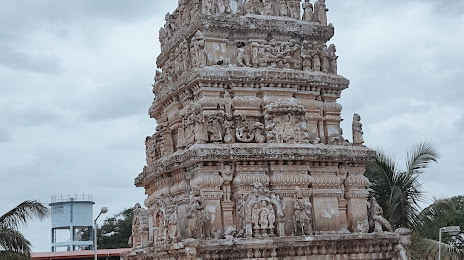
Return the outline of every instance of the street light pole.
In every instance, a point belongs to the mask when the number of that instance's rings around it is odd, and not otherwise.
[[[460,226],[449,226],[447,227],[443,227],[439,229],[439,249],[438,260],[441,260],[441,256],[442,238],[442,232],[447,233],[451,235],[456,235],[460,233],[461,231]]]
[[[94,221],[94,254],[94,260],[97,260],[97,227],[97,221],[101,214],[103,214],[107,213],[108,210],[107,207],[102,207],[100,212],[96,219]]]

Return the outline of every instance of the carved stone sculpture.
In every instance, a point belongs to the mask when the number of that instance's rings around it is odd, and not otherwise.
[[[393,229],[391,225],[383,216],[383,210],[377,202],[375,198],[371,198],[371,200],[369,204],[368,205],[369,217],[371,229],[374,232],[383,232],[384,227],[388,232],[393,232]]]
[[[363,174],[368,163],[375,158],[375,152],[363,145],[362,126],[358,114],[353,119],[353,144],[348,143],[340,126],[342,106],[337,101],[349,85],[349,80],[337,74],[337,57],[335,45],[327,46],[334,34],[334,27],[327,23],[327,8],[324,0],[178,0],[178,7],[165,17],[166,23],[159,32],[161,51],[156,60],[157,69],[153,86],[154,99],[148,113],[157,123],[155,133],[146,139],[146,165],[135,180],[135,185],[145,189],[147,197],[144,203],[147,209],[137,206],[131,239],[132,251],[125,254],[124,260],[243,259],[383,259],[388,260],[405,259],[407,254],[407,235],[399,232],[380,232],[389,228],[377,204],[370,201],[368,210],[369,181]]]
[[[305,201],[302,194],[300,189],[297,186],[296,190],[296,194],[294,196],[294,215],[293,219],[294,223],[294,229],[293,234],[297,236],[304,235],[311,235],[312,229],[312,205],[309,201]]]
[[[313,21],[313,17],[314,13],[312,2],[311,4],[310,0],[305,0],[302,5],[304,12],[303,10],[303,15],[302,20],[306,21],[307,22],[311,22]]]
[[[195,238],[203,239],[209,237],[208,230],[208,226],[209,218],[205,209],[205,201],[203,196],[199,187],[194,186],[190,195],[190,199],[187,214],[188,222],[188,226],[190,234],[190,237]]]
[[[198,67],[201,68],[206,66],[206,56],[204,36],[202,32],[198,30],[194,37],[192,37],[191,44],[191,51],[192,63],[194,67]]]
[[[330,63],[330,67],[329,72],[330,73],[334,75],[337,75],[337,61],[338,57],[336,54],[336,48],[334,44],[332,44],[329,46],[328,53],[328,58]]]
[[[245,48],[245,44],[244,42],[241,42],[237,43],[237,58],[238,66],[245,67],[243,66],[251,67],[251,61],[250,56]]]
[[[287,5],[286,0],[278,0],[279,6],[279,12],[280,16],[288,16],[288,9]]]
[[[318,22],[323,25],[327,25],[327,13],[329,10],[326,6],[325,0],[318,0],[315,2],[314,9],[315,14],[314,17],[316,22]]]
[[[364,143],[362,126],[360,114],[354,114],[353,119],[352,127],[353,137],[353,144],[356,145],[361,145]]]

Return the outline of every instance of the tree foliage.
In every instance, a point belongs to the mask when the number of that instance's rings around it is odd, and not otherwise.
[[[413,232],[413,239],[411,247],[411,258],[415,260],[432,259],[437,259],[439,246],[442,248],[442,259],[464,259],[463,242],[464,235],[452,237],[444,235],[441,246],[438,240],[438,232],[441,227],[450,226],[464,225],[464,197],[456,197],[445,200],[436,200],[433,204],[421,211],[418,203],[424,201],[424,192],[421,188],[420,177],[423,172],[430,164],[438,161],[439,155],[434,147],[425,143],[421,143],[412,147],[407,154],[406,170],[398,169],[397,164],[391,157],[382,152],[377,152],[376,161],[368,165],[365,175],[371,181],[371,196],[375,197],[385,213],[385,218],[396,228],[410,228]]]
[[[31,244],[18,230],[19,226],[26,225],[29,220],[37,218],[41,220],[49,216],[49,209],[39,202],[37,201],[25,201],[20,204],[0,217],[0,259],[7,259],[16,260],[29,259],[31,255]]]
[[[98,248],[101,249],[129,248],[128,240],[131,235],[132,231],[132,216],[133,208],[129,208],[122,211],[109,218],[105,219],[104,223],[102,225],[98,230]]]

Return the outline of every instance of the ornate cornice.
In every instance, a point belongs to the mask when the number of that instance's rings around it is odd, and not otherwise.
[[[178,151],[147,166],[144,170],[135,180],[135,185],[139,187],[144,187],[152,179],[164,173],[172,172],[178,169],[184,168],[199,162],[208,161],[238,161],[242,160],[253,161],[268,161],[283,160],[306,161],[323,161],[346,162],[371,161],[375,156],[375,152],[365,147],[324,145],[300,144],[285,145],[279,144],[250,144],[238,143],[236,144],[196,144],[191,146],[188,150]]]

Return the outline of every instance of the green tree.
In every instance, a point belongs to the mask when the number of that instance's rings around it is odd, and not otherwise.
[[[39,202],[37,201],[24,201],[13,209],[1,216],[0,217],[0,259],[19,260],[26,259],[30,259],[31,253],[31,244],[17,229],[22,225],[26,225],[28,221],[37,218],[41,220],[49,216],[49,209]]]
[[[424,197],[424,193],[421,188],[421,184],[419,178],[424,169],[428,167],[433,162],[437,162],[439,156],[437,150],[431,145],[425,143],[421,143],[412,147],[408,153],[406,164],[406,170],[402,171],[397,168],[397,163],[389,156],[382,152],[377,152],[376,160],[367,167],[365,174],[372,184],[370,188],[372,190],[371,195],[375,197],[384,211],[386,219],[396,228],[411,228],[420,224],[419,216],[419,202],[423,201]]]
[[[109,218],[105,219],[104,223],[102,225],[98,230],[98,248],[101,249],[129,248],[128,240],[132,233],[132,216],[133,208],[129,208],[122,211]]]
[[[461,226],[462,229],[464,225],[463,219],[464,217],[464,210],[463,206],[464,198],[463,196],[459,196],[448,199],[437,200],[431,205],[423,210],[419,215],[419,218],[422,225],[415,227],[415,238],[411,247],[412,259],[436,259],[438,255],[438,250],[441,245],[442,249],[442,259],[446,259],[457,260],[464,259],[464,251],[462,247],[463,234],[462,233],[456,236],[450,236],[446,234],[443,234],[442,239],[442,244],[439,243],[439,228],[447,226]]]

